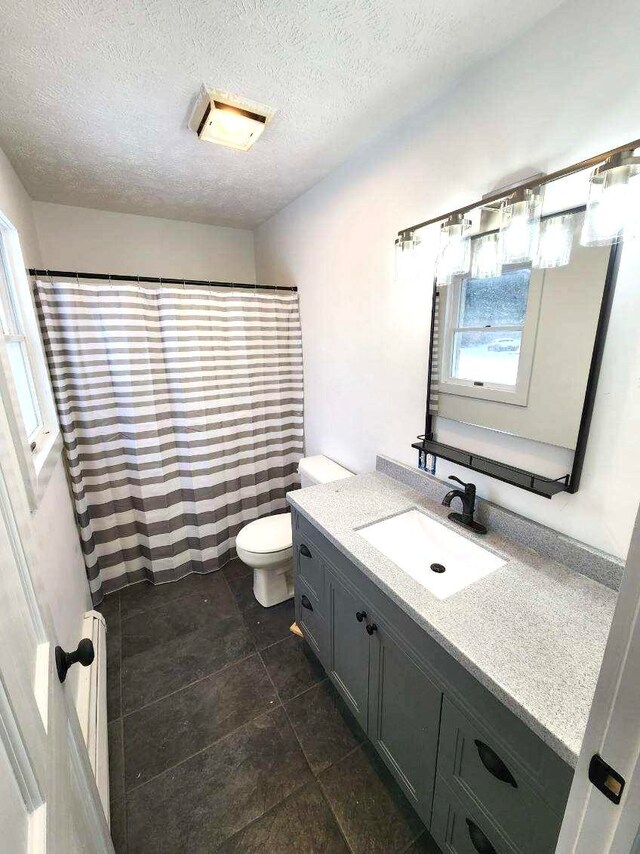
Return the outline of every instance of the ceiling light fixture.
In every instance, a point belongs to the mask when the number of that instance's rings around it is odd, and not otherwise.
[[[608,245],[621,239],[629,214],[630,191],[629,182],[630,178],[640,173],[640,157],[634,155],[634,149],[615,153],[594,169],[591,173],[586,215],[581,236],[581,245],[586,246]]]
[[[224,93],[202,87],[191,117],[189,124],[201,140],[212,142],[241,151],[248,151],[259,138],[275,112],[270,108],[228,95]]]

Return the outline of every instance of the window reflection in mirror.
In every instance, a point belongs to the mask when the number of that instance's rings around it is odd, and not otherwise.
[[[583,248],[578,241],[584,213],[561,211],[554,215],[572,219],[573,238],[569,263],[547,268],[525,264],[505,267],[491,275],[454,276],[448,284],[437,286],[434,332],[432,343],[433,362],[432,379],[433,439],[460,447],[461,424],[504,434],[501,441],[489,444],[476,430],[462,446],[493,457],[505,445],[504,433],[568,451],[575,451],[609,262],[611,246]],[[520,453],[509,454],[503,462],[518,466],[524,461]],[[472,238],[472,270],[474,248],[482,246],[482,236]],[[559,456],[558,469],[566,473],[567,457]]]

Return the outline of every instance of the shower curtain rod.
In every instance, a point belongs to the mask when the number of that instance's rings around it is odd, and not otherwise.
[[[297,286],[258,285],[258,284],[170,278],[160,277],[134,276],[115,274],[91,273],[28,268],[29,276],[41,276],[82,279],[117,281],[126,281],[144,283],[171,284],[197,286],[212,286],[226,288],[278,291],[297,292]]]

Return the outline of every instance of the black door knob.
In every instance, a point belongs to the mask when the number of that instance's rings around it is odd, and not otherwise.
[[[366,629],[367,633],[371,636],[376,631],[377,631],[378,626],[374,623],[366,625]]]
[[[303,556],[308,557],[312,557],[311,552],[308,547],[304,544],[303,543],[300,547],[300,552]]]
[[[69,668],[78,661],[83,666],[88,666],[93,662],[95,655],[94,647],[92,642],[89,638],[85,638],[80,641],[76,650],[72,652],[65,652],[59,645],[55,649],[55,658],[57,671],[60,682],[64,682]]]
[[[303,594],[300,599],[302,607],[310,611],[314,611],[311,603],[308,597],[304,594]]]
[[[356,618],[358,622],[362,622],[366,617],[366,612],[364,611],[358,611],[360,612],[356,612]]]

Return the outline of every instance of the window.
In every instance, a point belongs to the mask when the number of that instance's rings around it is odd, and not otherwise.
[[[21,417],[26,437],[34,451],[44,426],[30,359],[28,346],[18,298],[10,268],[4,228],[0,233],[0,323],[5,342],[7,357],[20,410]]]
[[[526,405],[534,350],[535,334],[541,292],[540,277],[527,266],[505,270],[500,276],[483,278],[459,277],[447,288],[445,330],[442,359],[443,370],[440,388],[442,392]]]
[[[4,409],[31,508],[35,509],[55,466],[46,464],[60,452],[62,444],[42,345],[17,231],[0,213],[0,401]]]

